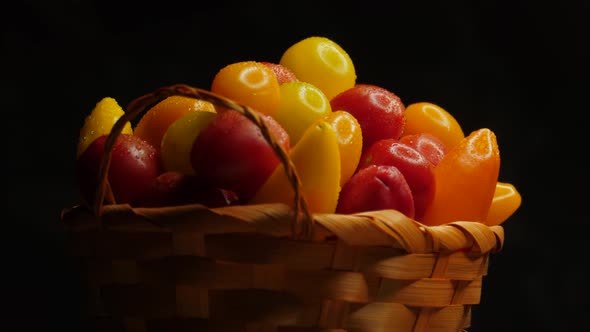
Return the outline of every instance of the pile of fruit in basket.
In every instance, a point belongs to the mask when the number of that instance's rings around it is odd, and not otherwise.
[[[459,220],[477,221],[490,225],[501,224],[519,208],[522,198],[513,184],[499,181],[500,153],[494,132],[486,127],[466,134],[451,113],[434,103],[425,101],[405,105],[402,98],[386,87],[358,82],[354,64],[348,53],[337,43],[325,37],[313,36],[299,41],[286,49],[277,62],[247,60],[229,64],[217,72],[208,90],[252,109],[259,114],[277,143],[287,152],[301,181],[301,191],[312,213],[338,213],[349,214],[375,210],[394,209],[423,224],[434,225]],[[257,126],[243,115],[203,100],[173,94],[145,111],[134,126],[129,122],[115,141],[107,177],[114,201],[119,204],[147,207],[199,204],[215,207],[239,204],[282,203],[292,206],[294,193],[278,157]],[[77,174],[83,201],[93,203],[100,162],[103,156],[105,139],[124,111],[114,98],[104,96],[86,118],[81,130],[77,153]]]

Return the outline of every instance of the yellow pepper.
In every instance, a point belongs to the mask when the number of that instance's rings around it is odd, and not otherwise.
[[[521,195],[513,184],[504,182],[497,182],[494,195],[485,223],[490,226],[495,225],[500,225],[510,217],[520,207],[522,200]]]
[[[341,165],[338,138],[334,129],[330,123],[319,119],[305,131],[299,141],[289,152],[289,156],[295,167],[301,182],[301,192],[307,203],[310,213],[335,213],[340,190]],[[289,206],[294,207],[294,192],[281,163],[266,181],[249,203],[253,204],[270,203],[283,203]]]

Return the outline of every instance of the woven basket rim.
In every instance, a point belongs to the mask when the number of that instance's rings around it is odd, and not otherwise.
[[[60,217],[67,230],[72,231],[95,228],[103,228],[109,230],[162,230],[174,232],[188,230],[205,233],[257,233],[265,235],[292,238],[292,221],[294,217],[293,209],[282,203],[269,203],[271,204],[238,205],[216,208],[209,208],[200,204],[194,204],[160,207],[133,207],[128,204],[112,204],[103,206],[100,215],[95,215],[89,206],[82,204],[63,209]],[[353,214],[331,214],[313,213],[312,241],[324,241],[331,238],[337,238],[350,245],[361,246],[389,246],[405,250],[409,253],[446,252],[461,250],[489,253],[501,251],[504,243],[504,229],[501,225],[488,226],[480,222],[468,221],[457,221],[435,226],[425,225],[408,217],[396,210],[378,210]]]

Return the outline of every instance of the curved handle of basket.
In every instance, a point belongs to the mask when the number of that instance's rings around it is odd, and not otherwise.
[[[129,105],[124,115],[117,120],[107,138],[104,145],[104,154],[100,166],[98,176],[98,183],[93,206],[94,214],[100,217],[106,193],[112,196],[108,182],[107,176],[112,154],[112,150],[117,138],[121,133],[126,123],[130,121],[144,111],[170,96],[175,95],[180,95],[204,100],[218,106],[239,112],[259,127],[265,139],[271,146],[283,166],[294,191],[294,201],[295,219],[293,225],[293,236],[300,238],[307,238],[311,237],[313,219],[300,189],[301,183],[294,166],[286,151],[275,139],[263,119],[249,107],[239,104],[232,100],[208,91],[182,84],[178,84],[170,86],[161,87],[132,101]]]

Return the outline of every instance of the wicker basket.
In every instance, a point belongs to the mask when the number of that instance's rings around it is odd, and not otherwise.
[[[461,331],[470,326],[471,305],[479,304],[483,277],[486,273],[490,254],[501,250],[504,236],[502,227],[466,221],[459,221],[439,226],[425,226],[394,210],[384,210],[350,215],[332,214],[310,214],[304,199],[299,193],[300,183],[295,170],[286,153],[272,138],[263,121],[248,108],[206,91],[183,85],[160,88],[131,102],[126,113],[115,125],[105,144],[106,153],[100,171],[101,183],[93,206],[82,204],[63,210],[62,220],[66,227],[70,252],[80,260],[89,303],[89,313],[98,331],[148,331],[152,332],[219,331],[393,331],[399,332],[440,331]],[[125,123],[156,102],[174,94],[199,98],[242,113],[257,124],[280,158],[295,190],[295,209],[282,204],[250,205],[210,208],[198,204],[158,208],[135,208],[125,204],[109,204],[109,188],[106,176],[110,160],[110,150]]]

